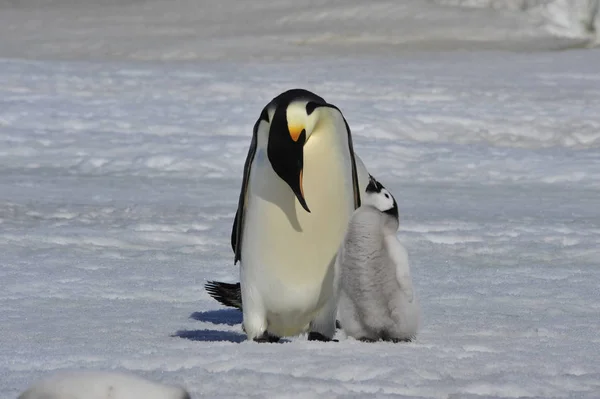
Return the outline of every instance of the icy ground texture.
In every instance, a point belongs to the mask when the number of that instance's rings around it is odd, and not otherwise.
[[[322,57],[356,54],[363,55],[428,50],[485,49],[535,50],[593,46],[599,43],[600,21],[599,0],[285,0],[218,0],[19,0],[0,3],[0,56],[10,57],[78,59],[85,58],[103,59],[176,60],[286,59],[301,56]]]
[[[189,395],[183,388],[159,384],[139,377],[130,373],[114,372],[82,371],[63,373],[56,373],[47,378],[40,380],[26,390],[18,399],[151,399],[189,399]]]
[[[267,64],[166,64],[0,61],[0,399],[11,399],[33,382],[58,371],[80,369],[127,371],[158,382],[186,387],[194,397],[346,397],[491,398],[524,397],[597,398],[600,391],[600,213],[600,51],[585,50],[539,54],[496,53],[427,55],[363,61],[348,59],[323,63],[296,62]],[[363,344],[340,336],[340,343],[314,343],[300,337],[283,344],[244,343],[240,313],[222,308],[202,290],[206,279],[238,281],[228,240],[252,125],[266,102],[283,90],[298,86],[309,88],[341,107],[354,131],[355,148],[373,174],[396,195],[401,213],[400,237],[409,251],[416,288],[423,307],[423,327],[416,342],[408,344]]]
[[[497,10],[506,10],[524,13],[528,15],[532,24],[543,28],[559,37],[563,36],[573,38],[587,38],[589,45],[600,45],[600,0],[434,0],[435,2],[446,5],[481,8],[491,8]]]

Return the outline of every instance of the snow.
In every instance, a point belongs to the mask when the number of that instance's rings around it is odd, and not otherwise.
[[[0,332],[0,398],[14,398],[38,380],[72,370],[125,372],[164,384],[185,387],[193,397],[330,397],[507,398],[526,397],[597,398],[600,391],[600,293],[600,156],[600,53],[598,49],[543,50],[590,45],[591,37],[552,34],[531,9],[460,7],[431,2],[321,2],[317,12],[308,0],[212,5],[188,1],[90,2],[28,0],[3,4],[0,14]],[[303,336],[276,345],[245,342],[239,312],[219,306],[202,288],[206,280],[238,281],[229,236],[252,126],[265,103],[291,86],[310,89],[340,107],[352,128],[355,148],[371,173],[395,194],[400,211],[399,238],[406,247],[423,313],[422,327],[414,344],[361,343],[338,334],[339,343],[308,342]],[[280,22],[262,25],[261,17]]]
[[[553,35],[574,38],[587,38],[588,45],[598,45],[600,41],[600,35],[598,31],[600,24],[600,2],[596,0],[435,0],[438,4],[480,8],[492,8],[498,10],[507,10],[527,13],[532,22]]]
[[[156,383],[130,374],[109,372],[84,371],[84,372],[61,373],[40,381],[31,387],[18,398],[21,399],[71,399],[75,398],[88,399],[129,399],[134,398],[157,399],[189,399],[189,394],[179,387],[174,387]]]
[[[5,2],[0,13],[0,54],[7,57],[78,59],[185,60],[293,60],[299,57],[323,58],[350,54],[371,55],[428,50],[485,49],[531,50],[576,48],[598,45],[600,26],[599,0],[370,0],[284,0],[241,2],[237,0],[208,1],[204,0],[96,0],[20,0]]]

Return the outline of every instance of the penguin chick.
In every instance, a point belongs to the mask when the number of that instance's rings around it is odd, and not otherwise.
[[[387,189],[371,176],[365,193],[362,197],[362,205],[352,214],[345,237],[336,259],[340,274],[340,296],[338,306],[338,315],[342,328],[347,335],[363,341],[373,341],[382,340],[395,342],[412,340],[416,335],[419,324],[419,305],[413,290],[407,253],[396,236],[399,225],[398,209],[396,201]]]

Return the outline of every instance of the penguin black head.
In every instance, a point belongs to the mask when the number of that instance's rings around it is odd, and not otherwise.
[[[369,175],[369,182],[366,188],[366,194],[363,200],[363,205],[370,205],[382,212],[391,215],[397,220],[399,217],[398,207],[394,197],[392,195],[380,182],[376,180],[373,176]]]
[[[305,199],[303,189],[304,146],[318,121],[318,112],[313,112],[320,107],[335,107],[327,103],[324,99],[309,91],[302,89],[293,89],[282,93],[273,99],[264,109],[259,120],[264,120],[270,123],[268,135],[267,155],[273,169],[280,178],[285,181],[294,193],[302,207],[308,212],[310,211]]]

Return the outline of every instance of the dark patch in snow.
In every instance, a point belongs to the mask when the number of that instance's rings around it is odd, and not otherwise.
[[[176,332],[173,336],[188,339],[194,341],[214,342],[219,341],[227,341],[236,343],[240,343],[246,340],[246,335],[241,333],[226,331],[210,330],[207,329],[203,330],[181,330]]]
[[[215,324],[225,324],[231,326],[241,324],[243,320],[242,312],[236,309],[223,309],[219,310],[215,310],[200,312],[195,312],[190,315],[190,318],[196,320],[205,322],[209,322]]]

